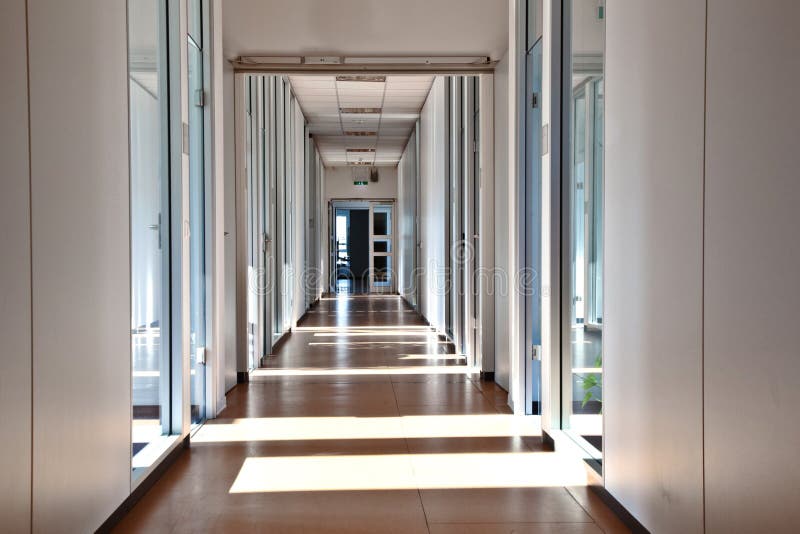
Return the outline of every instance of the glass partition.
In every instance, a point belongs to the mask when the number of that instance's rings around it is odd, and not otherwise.
[[[150,467],[164,450],[171,428],[169,314],[170,308],[170,259],[168,118],[167,67],[165,4],[160,0],[129,0],[128,6],[130,167],[131,311],[132,407],[132,468],[135,475]]]
[[[585,450],[587,461],[600,472],[602,467],[603,335],[603,202],[604,102],[603,97],[605,9],[603,0],[565,0],[564,21],[565,48],[564,65],[570,81],[563,96],[565,147],[563,178],[563,264],[566,270],[563,280],[568,301],[564,302],[563,330],[562,428]]]
[[[198,424],[205,420],[206,376],[206,326],[207,322],[206,289],[206,195],[205,162],[204,56],[201,46],[195,39],[201,37],[189,35],[188,40],[188,81],[189,99],[189,212],[190,230],[190,371],[191,423]],[[195,13],[201,10],[201,2],[190,2],[190,20],[199,17],[202,25],[202,13]]]

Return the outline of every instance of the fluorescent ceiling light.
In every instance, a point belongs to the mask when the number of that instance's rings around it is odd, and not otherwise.
[[[345,150],[349,153],[372,153],[376,152],[376,148],[349,148]]]
[[[380,114],[383,108],[353,107],[340,107],[340,113],[345,114]]]
[[[238,61],[243,64],[251,64],[255,65],[262,64],[294,64],[298,65],[303,63],[303,58],[298,56],[240,56]]]
[[[336,77],[336,81],[341,82],[361,82],[382,83],[386,83],[386,76],[380,75],[341,75]]]
[[[366,137],[373,136],[377,136],[378,132],[374,131],[345,131],[344,134],[346,136]]]
[[[390,64],[413,65],[482,65],[490,63],[490,58],[487,56],[401,56],[397,57],[344,57],[344,64],[358,64],[362,65],[373,64]]]

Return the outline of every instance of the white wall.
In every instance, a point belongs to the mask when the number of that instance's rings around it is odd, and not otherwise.
[[[608,6],[606,57],[606,143],[604,375],[604,468],[606,488],[651,532],[689,533],[702,531],[702,262],[704,21],[705,5],[691,0],[666,3],[610,0]]]
[[[431,91],[421,112],[419,132],[420,204],[420,255],[418,265],[421,270],[419,293],[420,297],[420,311],[435,329],[445,333],[445,256],[448,252],[446,243],[445,228],[442,217],[446,210],[446,164],[445,95],[444,77],[436,77]]]
[[[479,337],[479,346],[476,351],[477,359],[476,363],[483,372],[495,372],[495,289],[493,281],[484,274],[493,272],[495,264],[495,198],[494,194],[495,180],[495,145],[494,141],[495,129],[495,101],[493,75],[480,75],[479,107],[479,135],[480,143],[478,179],[479,191],[479,230],[480,238],[479,267],[481,275],[479,279],[479,320],[477,326]]]
[[[0,67],[4,75],[0,78],[0,159],[2,163],[2,179],[0,183],[0,250],[4,251],[0,265],[0,338],[3,342],[0,357],[0,425],[3,443],[0,458],[0,522],[8,532],[30,531],[31,481],[31,369],[32,362],[31,329],[30,172],[29,165],[28,124],[27,48],[25,0],[12,0],[0,3]]]
[[[307,308],[305,285],[305,278],[303,274],[305,266],[305,254],[306,240],[309,234],[306,213],[306,201],[305,180],[306,166],[305,149],[306,145],[305,126],[305,119],[299,106],[295,99],[294,114],[294,195],[293,226],[295,234],[293,242],[294,251],[293,256],[294,279],[293,286],[294,291],[292,317],[292,327],[296,326],[297,322],[303,315]]]
[[[605,441],[605,482],[607,489],[652,532],[795,532],[800,521],[800,469],[796,460],[797,428],[794,422],[800,394],[794,379],[800,370],[793,320],[800,293],[796,268],[800,255],[795,204],[800,192],[797,178],[800,113],[793,104],[797,82],[796,69],[787,68],[800,54],[794,22],[800,15],[796,2],[778,1],[756,4],[742,0],[709,0],[707,7],[687,0],[678,5],[653,3],[609,5],[607,25],[606,162],[606,304],[604,389]]]
[[[225,50],[229,57],[245,54],[292,55],[303,54],[314,55],[325,54],[398,55],[416,54],[445,56],[454,55],[495,55],[504,51],[507,32],[507,0],[404,0],[350,0],[334,2],[327,0],[225,0]]]
[[[397,252],[398,292],[408,301],[415,305],[415,253],[417,238],[416,234],[417,176],[417,141],[416,132],[413,132],[403,153],[398,166],[397,205],[398,250]]]
[[[353,186],[354,178],[353,172],[359,173],[357,179],[362,181],[365,169],[355,169],[351,167],[326,167],[325,204],[331,199],[395,199],[397,195],[397,181],[398,171],[396,167],[377,167],[379,174],[379,182],[371,182],[366,186]]]
[[[236,247],[237,243],[236,210],[237,206],[236,189],[236,155],[234,79],[233,67],[226,61],[223,74],[224,128],[224,140],[225,156],[224,160],[225,178],[225,233],[225,289],[224,324],[223,331],[226,361],[225,366],[225,389],[229,390],[237,384],[237,353],[236,330],[237,326],[236,285]]]
[[[95,0],[77,3],[54,0],[28,1],[30,56],[32,249],[33,285],[33,531],[87,532],[95,530],[130,493],[131,378],[128,135],[126,1]]]
[[[499,156],[494,159],[494,213],[495,233],[494,237],[495,267],[500,272],[511,272],[509,257],[509,234],[508,229],[510,225],[508,206],[509,202],[508,145],[509,134],[508,129],[508,54],[506,53],[497,64],[494,75],[494,115],[495,119],[494,138],[494,152]],[[510,386],[510,346],[508,332],[510,303],[507,290],[497,287],[495,291],[495,312],[494,320],[496,332],[495,339],[495,380],[502,387],[508,390]]]
[[[796,106],[800,50],[797,23],[800,18],[800,4],[789,0],[754,2],[743,0],[708,0],[707,106],[705,203],[704,350],[706,530],[710,533],[770,532],[775,533],[797,532],[800,527],[800,467],[797,456],[800,433],[798,426],[800,359],[796,322],[797,305],[800,300],[800,242],[797,203],[800,198],[800,109]]]

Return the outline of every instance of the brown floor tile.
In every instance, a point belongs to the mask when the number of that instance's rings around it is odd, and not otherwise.
[[[429,523],[491,523],[500,520],[517,523],[592,522],[591,517],[572,498],[564,488],[501,488],[499,489],[463,489],[421,490],[422,500]]]
[[[546,524],[524,523],[483,523],[479,524],[430,524],[430,534],[601,534],[604,532],[592,523],[556,523]]]
[[[568,487],[567,489],[573,497],[587,512],[602,529],[607,534],[627,534],[632,531],[615,515],[592,489],[584,486],[585,487]]]
[[[535,425],[507,425],[507,392],[492,382],[486,382],[452,361],[406,358],[410,355],[453,353],[454,348],[434,336],[422,338],[416,334],[425,322],[398,297],[358,298],[319,301],[276,353],[265,360],[265,368],[227,394],[227,406],[218,419],[208,421],[193,437],[193,442],[114,530],[125,533],[357,533],[460,533],[597,534],[599,525],[608,532],[622,532],[619,521],[592,492],[579,488],[479,488],[498,484],[493,461],[543,449]],[[347,480],[393,488],[381,490],[356,487],[354,491],[340,491]],[[378,326],[393,327],[410,324],[414,329],[380,336]],[[353,325],[352,333],[368,335],[332,335],[336,324]],[[464,487],[459,473],[466,473],[469,489],[432,489],[443,483]],[[339,466],[343,473],[334,475],[314,470],[326,465]],[[487,436],[468,425],[498,421],[498,426],[484,426]],[[316,486],[314,491],[287,491],[291,484]],[[481,466],[468,465],[487,453],[491,460]],[[293,470],[294,476],[270,475],[282,469]],[[437,416],[481,415],[476,420]]]

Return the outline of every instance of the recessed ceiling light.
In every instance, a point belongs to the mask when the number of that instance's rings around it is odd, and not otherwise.
[[[374,148],[349,148],[345,151],[352,153],[373,153],[377,150]]]
[[[345,131],[344,134],[346,136],[367,137],[370,136],[377,136],[377,132],[375,131]]]

